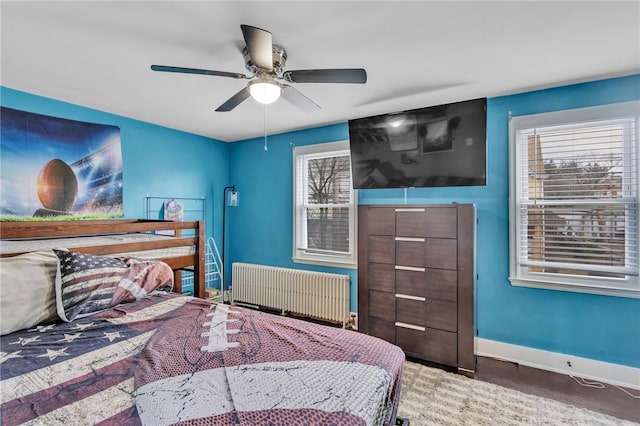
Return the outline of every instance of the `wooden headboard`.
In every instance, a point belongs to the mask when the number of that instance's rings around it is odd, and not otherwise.
[[[81,242],[81,237],[96,236],[105,236],[117,234],[155,233],[172,234],[171,238],[146,241],[126,242],[113,244],[73,246],[72,251],[98,255],[106,255],[124,253],[144,252],[150,250],[185,247],[193,247],[192,253],[158,258],[166,263],[174,270],[175,276],[174,292],[182,292],[181,271],[192,271],[194,275],[194,296],[205,298],[205,221],[189,221],[181,222],[140,219],[115,219],[108,220],[42,221],[0,222],[0,240],[43,241],[71,237]],[[7,253],[3,250],[1,257],[14,256],[25,252],[17,251]]]

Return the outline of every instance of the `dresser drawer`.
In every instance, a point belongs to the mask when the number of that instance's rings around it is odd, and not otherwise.
[[[427,267],[443,269],[456,270],[457,268],[457,240],[453,239],[446,239],[428,238],[426,241],[426,248],[424,252],[426,256],[423,265]]]
[[[425,274],[425,289],[423,294],[428,298],[457,302],[458,280],[458,276],[457,271],[451,270],[427,268]],[[397,278],[397,271],[396,273],[396,280]]]
[[[399,346],[410,356],[431,361],[446,365],[457,366],[457,334],[449,332],[427,328],[420,330],[405,327],[396,322],[395,339],[395,343]]]
[[[409,355],[418,358],[424,358],[425,340],[425,332],[422,330],[411,329],[401,325],[397,321],[395,329],[395,343],[405,351]]]
[[[368,334],[377,337],[394,344],[396,340],[395,333],[396,328],[393,322],[377,319],[379,318],[369,317],[369,330]]]
[[[369,219],[368,223],[369,229],[369,235],[395,235],[396,231],[395,227],[396,223],[395,210],[392,208],[381,207],[379,208],[370,208],[368,212]]]
[[[436,238],[457,238],[457,207],[448,207],[446,208],[426,208],[426,232],[424,236]]]
[[[396,289],[395,278],[395,270],[394,265],[390,264],[374,263],[368,263],[368,277],[369,289],[374,290],[385,291],[390,293],[394,293]]]
[[[397,293],[395,302],[396,306],[396,321],[399,322],[413,325],[424,326],[426,325],[427,315],[427,306],[423,297],[422,300],[412,299],[408,299]]]
[[[425,238],[415,238],[395,237],[395,264],[400,266],[423,267],[425,266],[426,253]]]
[[[368,262],[378,263],[395,264],[395,241],[393,237],[385,236],[369,236],[368,241],[369,246],[368,249]]]
[[[369,293],[369,316],[372,317],[391,322],[395,321],[396,314],[395,309],[395,295],[392,293],[370,290]]]
[[[425,296],[427,281],[426,268],[418,268],[412,269],[411,267],[395,266],[395,292],[397,293],[414,296]]]
[[[458,361],[457,349],[457,333],[448,332],[434,329],[427,328],[425,331],[425,335],[423,353],[429,360],[442,364],[456,366]]]
[[[395,315],[396,321],[402,323],[414,326],[421,326],[453,332],[457,332],[457,304],[454,302],[408,296],[400,294],[396,294],[395,307]]]
[[[425,323],[427,327],[453,332],[457,332],[457,306],[456,302],[445,301],[433,299],[427,299],[426,306],[426,310]]]
[[[401,236],[426,236],[427,223],[426,222],[425,208],[416,208],[408,207],[406,208],[399,208],[395,209],[395,222],[396,235]]]
[[[441,208],[424,208],[408,207],[406,208],[396,208],[395,235],[402,236],[413,236],[443,238],[457,238],[457,208],[453,207]]]

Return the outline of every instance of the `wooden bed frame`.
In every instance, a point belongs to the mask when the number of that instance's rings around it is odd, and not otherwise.
[[[115,219],[110,220],[45,221],[39,222],[26,221],[16,222],[0,222],[0,239],[19,239],[23,240],[89,236],[129,233],[144,233],[162,231],[173,231],[174,238],[155,241],[76,247],[72,247],[73,251],[96,255],[107,255],[117,253],[128,253],[156,249],[190,246],[195,246],[194,254],[176,257],[160,258],[174,270],[175,279],[174,292],[182,293],[181,271],[191,271],[194,275],[194,296],[205,298],[205,221],[191,221],[181,222],[140,219]],[[16,256],[22,252],[0,254],[0,257]],[[194,235],[182,236],[185,230],[191,230]]]

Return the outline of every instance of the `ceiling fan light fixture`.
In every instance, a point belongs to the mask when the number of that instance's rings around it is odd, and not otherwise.
[[[282,88],[280,84],[272,79],[268,78],[260,78],[249,83],[249,90],[252,97],[254,99],[258,102],[264,104],[270,104],[276,101],[281,96]]]
[[[219,112],[227,112],[232,110],[250,97],[264,105],[274,103],[282,96],[286,101],[305,112],[313,112],[321,109],[320,106],[288,84],[275,81],[283,80],[289,83],[330,83],[363,84],[367,81],[366,69],[358,68],[284,70],[287,59],[287,51],[281,46],[273,44],[272,35],[269,31],[249,25],[240,25],[246,46],[242,50],[246,69],[250,72],[249,76],[241,73],[163,65],[151,65],[152,71],[205,75],[250,80],[247,85],[228,99],[214,111]]]

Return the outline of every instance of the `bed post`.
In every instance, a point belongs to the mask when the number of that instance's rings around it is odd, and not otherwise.
[[[198,254],[195,260],[194,271],[194,296],[201,298],[205,298],[205,232],[205,222],[202,220],[197,221],[197,252]]]
[[[182,292],[182,272],[179,270],[174,270],[174,283],[173,287],[172,292],[179,294],[183,293]]]

